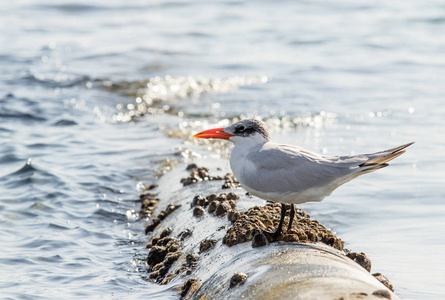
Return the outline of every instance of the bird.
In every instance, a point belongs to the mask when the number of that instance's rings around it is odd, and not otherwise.
[[[376,171],[387,166],[389,161],[403,154],[406,148],[415,142],[409,143],[390,149],[370,154],[335,156],[327,156],[315,153],[294,145],[278,144],[271,141],[269,133],[264,123],[255,119],[243,119],[224,128],[217,128],[205,130],[193,135],[193,138],[230,140],[234,145],[230,155],[230,166],[235,176],[245,190],[251,194],[268,201],[281,203],[281,216],[279,224],[274,232],[264,231],[277,238],[282,232],[282,227],[287,210],[286,203],[290,205],[290,215],[287,231],[291,228],[295,212],[295,205],[307,202],[320,202],[340,186],[359,176]]]

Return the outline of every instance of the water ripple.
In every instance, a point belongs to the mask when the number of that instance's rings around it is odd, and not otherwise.
[[[69,12],[73,13],[84,12],[89,12],[101,10],[105,10],[108,8],[105,6],[92,5],[77,3],[68,3],[66,4],[40,4],[35,6],[36,9],[45,9],[43,10],[52,9],[59,10],[62,12]]]
[[[17,111],[5,109],[3,109],[3,110],[0,114],[0,118],[9,119],[15,119],[20,122],[25,121],[38,122],[42,122],[47,120],[46,118],[28,113]]]
[[[0,177],[0,182],[4,181],[7,188],[13,188],[23,186],[31,187],[30,184],[43,184],[41,185],[49,184],[52,186],[60,186],[64,185],[63,181],[57,176],[51,173],[39,168],[34,167],[31,162],[33,161],[30,157],[25,164],[18,170],[7,175]]]
[[[64,119],[60,119],[62,120],[59,120],[54,123],[53,122],[53,126],[74,126],[79,124],[76,121],[72,120]]]
[[[35,238],[30,241],[28,241],[20,245],[21,248],[26,248],[43,251],[47,250],[52,251],[56,249],[70,247],[76,247],[77,243],[73,241],[62,241],[58,239],[36,238]]]
[[[444,91],[443,87],[444,43],[439,37],[444,21],[441,3],[370,2],[365,5],[350,1],[335,2],[293,1],[179,1],[77,1],[3,1],[0,5],[0,27],[14,29],[2,31],[0,61],[0,227],[1,232],[0,267],[7,276],[0,284],[2,297],[12,299],[111,298],[177,299],[177,292],[142,281],[143,266],[131,267],[130,262],[135,252],[144,253],[145,236],[134,234],[143,232],[143,220],[137,220],[137,182],[145,183],[172,168],[177,161],[194,158],[209,149],[226,157],[229,143],[191,139],[192,133],[214,126],[224,126],[240,118],[249,117],[262,119],[278,138],[315,150],[331,144],[340,155],[348,151],[375,150],[411,139],[419,142],[394,167],[366,178],[367,185],[353,183],[322,204],[310,208],[313,213],[336,212],[320,216],[331,222],[348,241],[353,241],[385,267],[402,298],[437,299],[427,291],[444,291],[440,251],[433,247],[445,239],[443,228],[443,160],[438,159],[443,154]],[[381,229],[412,224],[413,215],[424,225],[397,231]],[[339,210],[341,201],[355,204]],[[412,269],[421,270],[420,276],[409,276]],[[425,257],[423,245],[433,245]],[[390,248],[381,246],[394,238]],[[416,242],[400,237],[414,237]],[[359,223],[361,228],[349,226]]]
[[[97,219],[109,221],[110,220],[116,220],[122,222],[126,221],[126,216],[120,213],[114,212],[112,212],[101,208],[97,210],[89,217],[91,217]]]
[[[12,153],[11,153],[0,156],[0,163],[11,163],[15,162],[22,161],[22,158],[21,158],[16,155]]]
[[[264,83],[268,80],[266,76],[252,77],[231,77],[223,79],[219,78],[209,79],[209,78],[181,77],[175,77],[167,76],[165,77],[156,77],[145,80],[129,82],[121,82],[115,83],[110,81],[103,83],[103,87],[110,90],[125,94],[127,96],[136,98],[136,103],[125,104],[118,104],[117,109],[121,111],[113,116],[112,120],[116,122],[128,122],[146,114],[178,114],[171,102],[175,100],[197,97],[207,93],[222,93],[235,90],[240,87]]]
[[[58,72],[54,74],[52,73],[48,74],[42,73],[35,73],[26,75],[21,78],[23,81],[34,84],[37,84],[41,86],[52,88],[66,88],[78,86],[83,86],[92,81],[90,77],[86,75],[79,75],[63,73]],[[12,80],[17,81],[17,78],[13,78]]]
[[[18,170],[6,176],[2,177],[0,177],[0,179],[4,178],[8,176],[16,176],[24,174],[30,174],[32,175],[35,170],[36,172],[36,170],[32,164],[31,165],[32,160],[30,157],[23,166]]]

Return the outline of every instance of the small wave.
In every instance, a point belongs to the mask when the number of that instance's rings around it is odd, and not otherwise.
[[[64,119],[60,119],[62,120],[59,120],[52,124],[54,126],[71,126],[78,125],[78,123],[72,120]]]
[[[29,74],[22,77],[22,80],[32,83],[42,85],[46,87],[55,88],[66,88],[84,85],[92,81],[89,76],[83,75],[78,76],[71,74],[60,73],[54,74],[47,74],[35,73],[33,74]]]
[[[12,130],[7,128],[1,127],[0,128],[0,132],[7,133],[11,133],[15,131]]]
[[[115,52],[108,52],[106,53],[96,53],[91,54],[81,57],[82,60],[95,60],[100,58],[104,59],[105,58],[109,59],[118,58],[123,53]]]
[[[81,12],[90,12],[94,11],[107,9],[107,7],[101,6],[91,5],[76,3],[70,3],[68,4],[40,4],[36,6],[38,7],[36,8],[45,10],[49,9],[53,9],[65,12],[72,12],[76,13]]]
[[[11,163],[16,162],[22,160],[19,157],[12,153],[8,153],[10,154],[5,154],[4,156],[0,156],[0,163]]]
[[[0,119],[16,119],[22,121],[39,122],[43,122],[47,120],[46,118],[29,113],[17,111],[18,110],[12,110],[5,108],[3,108],[1,113],[0,114]]]
[[[323,45],[329,43],[330,41],[326,39],[315,39],[309,40],[311,39],[304,40],[300,39],[298,40],[294,40],[290,42],[289,43],[290,46],[308,46],[319,45]]]
[[[49,149],[61,148],[66,147],[62,144],[56,143],[32,143],[27,145],[27,148],[32,149],[40,149],[51,148]]]
[[[53,208],[41,202],[35,202],[27,209],[30,209],[38,211],[53,211]]]
[[[186,33],[186,36],[188,36],[196,38],[211,38],[215,36],[212,34],[200,31],[193,31],[191,32]]]
[[[48,250],[53,251],[56,249],[62,249],[68,247],[77,246],[76,242],[64,240],[64,241],[53,239],[55,240],[41,238],[37,237],[30,241],[26,241],[24,244],[20,245],[20,247],[43,251]]]
[[[12,93],[8,93],[0,98],[0,120],[5,119],[9,121],[35,121],[39,122],[48,120],[44,116],[46,112],[40,109],[40,104],[38,99],[25,97],[19,97]],[[2,129],[8,132],[14,132],[14,130],[9,129]],[[7,125],[9,125],[9,122],[1,122]]]
[[[39,10],[43,10],[45,11],[50,9],[59,11],[63,13],[73,14],[101,12],[113,10],[123,11],[124,10],[139,10],[145,7],[145,8],[150,7],[155,8],[160,5],[152,5],[148,3],[137,4],[127,3],[123,2],[123,3],[116,2],[116,4],[110,1],[105,5],[96,5],[80,3],[53,4],[39,4],[32,6]]]
[[[32,160],[30,157],[25,164],[18,170],[9,174],[0,177],[0,182],[4,182],[4,186],[11,188],[15,188],[23,186],[28,186],[29,189],[33,187],[28,185],[32,184],[36,184],[39,186],[46,184],[59,188],[65,185],[63,181],[57,176],[51,173],[41,169],[37,168],[32,165]]]
[[[166,101],[171,99],[184,98],[208,92],[224,92],[233,90],[239,87],[259,83],[264,83],[268,80],[266,76],[256,77],[231,77],[223,79],[219,78],[211,79],[190,77],[170,77],[172,76],[160,77],[149,78],[151,79],[129,82],[121,82],[103,81],[104,88],[114,91],[119,91],[125,93],[130,96],[136,96],[140,97],[146,102],[151,103],[156,100]]]
[[[104,210],[106,209],[99,208],[94,212],[92,216],[89,217],[105,220],[108,221],[112,220],[116,220],[122,222],[126,221],[127,219],[125,215],[115,212]]]
[[[114,194],[124,194],[124,191],[119,189],[117,189],[110,187],[104,186],[100,186],[100,188],[106,191],[110,192]]]
[[[37,170],[31,165],[32,159],[30,158],[29,157],[24,166],[23,166],[18,170],[6,176],[16,176],[24,174],[32,174],[32,173]]]
[[[12,265],[17,267],[20,266],[28,266],[36,264],[36,262],[34,262],[32,258],[18,257],[14,257],[10,256],[12,257],[2,258],[1,257],[0,262],[1,264],[10,265],[8,266]]]
[[[53,223],[49,223],[47,226],[47,228],[51,230],[62,231],[69,231],[71,228],[57,224]]]
[[[117,105],[117,109],[122,111],[113,116],[113,121],[118,122],[127,122],[146,114],[162,114],[166,113],[175,114],[175,109],[166,103],[175,100],[196,97],[200,96],[205,93],[226,92],[234,90],[242,86],[247,86],[267,82],[268,78],[264,76],[254,77],[231,77],[223,79],[219,78],[210,79],[206,78],[184,77],[175,77],[168,76],[164,77],[156,77],[145,80],[129,82],[121,82],[115,83],[111,81],[103,81],[104,88],[124,94],[130,97],[136,98],[136,103],[124,104]]]
[[[441,25],[445,23],[445,17],[441,17],[440,15],[440,17],[422,18],[414,18],[410,20],[411,22],[420,23],[427,23],[435,25]]]
[[[29,220],[38,217],[38,214],[34,212],[22,210],[14,210],[12,211],[7,211],[9,212],[5,215],[3,220],[2,221],[2,222],[6,221],[8,224],[10,220],[12,222],[16,222],[19,220]],[[8,200],[4,201],[7,202]]]
[[[191,4],[187,1],[163,1],[159,3],[155,6],[162,8],[173,8],[186,7],[190,5]]]

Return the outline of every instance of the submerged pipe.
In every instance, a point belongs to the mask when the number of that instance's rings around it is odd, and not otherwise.
[[[370,262],[364,254],[348,253],[343,249],[344,243],[329,230],[311,218],[303,210],[297,210],[295,223],[290,232],[275,239],[262,233],[262,229],[274,228],[279,218],[279,204],[271,204],[261,207],[255,205],[266,205],[265,201],[247,196],[241,188],[226,189],[239,186],[233,176],[224,175],[211,176],[208,169],[189,166],[185,172],[185,166],[178,165],[159,180],[156,194],[151,191],[142,194],[144,213],[151,215],[145,231],[151,238],[147,245],[149,249],[147,262],[150,279],[158,283],[180,287],[178,298],[187,299],[399,299],[389,288],[376,279],[370,272]]]

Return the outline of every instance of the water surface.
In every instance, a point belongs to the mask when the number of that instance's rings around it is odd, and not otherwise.
[[[379,151],[412,141],[417,142],[388,168],[359,178],[341,188],[323,202],[301,205],[313,216],[334,230],[353,251],[364,251],[373,261],[373,270],[388,275],[401,299],[442,299],[445,295],[444,281],[445,223],[445,142],[442,131],[445,126],[445,114],[443,80],[445,73],[444,7],[440,1],[409,3],[402,1],[339,1],[286,1],[278,3],[265,1],[60,1],[28,1],[0,2],[0,167],[1,293],[4,298],[24,299],[73,298],[176,298],[170,287],[160,287],[146,281],[143,266],[137,260],[145,256],[144,220],[138,220],[138,182],[149,183],[170,166],[168,160],[192,161],[194,155],[208,155],[216,151],[226,158],[229,148],[223,142],[210,145],[191,139],[190,133],[244,116],[263,118],[270,127],[275,141],[294,144],[329,155]]]

